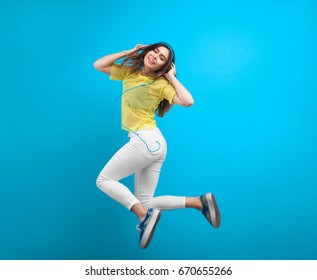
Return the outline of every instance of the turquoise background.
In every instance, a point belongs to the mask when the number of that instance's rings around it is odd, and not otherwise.
[[[1,113],[0,259],[317,259],[317,159],[317,78],[317,1],[302,0],[258,1],[82,1],[75,0],[19,1],[1,1],[0,7]],[[96,178],[105,163],[127,140],[127,134],[120,130],[120,103],[121,83],[112,81],[93,68],[93,62],[101,56],[134,47],[138,43],[147,44],[165,40],[175,48],[178,77],[194,96],[196,104],[190,108],[176,107],[157,123],[167,139],[169,150],[156,195],[166,194],[194,196],[211,191],[216,195],[222,215],[222,225],[218,230],[212,229],[199,212],[189,209],[164,212],[151,244],[146,250],[139,249],[135,217],[124,208],[103,194],[95,185]],[[132,178],[126,178],[123,182],[132,187]]]

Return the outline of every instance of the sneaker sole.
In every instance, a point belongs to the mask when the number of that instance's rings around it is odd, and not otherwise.
[[[208,206],[208,210],[211,216],[211,221],[212,225],[214,228],[218,228],[220,225],[220,214],[215,198],[213,194],[209,193],[207,195],[206,193],[206,198]]]
[[[143,249],[147,248],[147,247],[151,241],[152,238],[156,227],[161,215],[160,210],[156,209],[153,213],[143,234],[142,238],[140,242],[140,247]]]

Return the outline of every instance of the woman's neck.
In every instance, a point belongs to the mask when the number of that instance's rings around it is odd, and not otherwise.
[[[143,68],[143,70],[142,68],[140,72],[141,74],[141,75],[149,77],[154,79],[155,78],[156,78],[154,73],[147,71]]]

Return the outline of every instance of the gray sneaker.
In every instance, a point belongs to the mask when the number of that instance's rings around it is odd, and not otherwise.
[[[138,229],[140,235],[140,239],[139,244],[142,249],[145,249],[149,244],[151,240],[155,230],[157,224],[160,218],[160,210],[156,209],[149,209],[147,212],[145,217],[143,221],[138,225],[137,226],[137,231]]]
[[[202,213],[209,222],[214,228],[218,228],[220,225],[220,213],[214,196],[212,193],[208,193],[199,197],[202,203]]]

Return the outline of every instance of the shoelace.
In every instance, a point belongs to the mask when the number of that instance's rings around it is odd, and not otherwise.
[[[139,223],[136,227],[137,231],[140,233],[141,233],[141,229]]]

